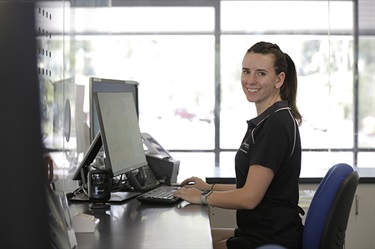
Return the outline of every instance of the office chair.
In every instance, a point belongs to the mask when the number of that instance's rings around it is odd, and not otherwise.
[[[358,183],[359,179],[358,173],[350,166],[344,163],[340,163],[333,166],[327,173],[319,185],[318,189],[314,195],[306,216],[305,225],[303,236],[303,249],[322,249],[326,248],[335,249],[342,249],[345,241],[345,234],[352,204]]]
[[[344,163],[339,163],[330,168],[320,183],[318,188],[314,195],[308,210],[305,221],[305,225],[303,234],[302,249],[343,249],[345,241],[345,234],[352,204],[358,183],[359,179],[358,173],[350,166]],[[259,248],[278,248],[281,248],[274,245],[266,245]]]

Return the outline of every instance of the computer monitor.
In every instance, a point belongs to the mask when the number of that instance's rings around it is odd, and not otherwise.
[[[105,153],[105,164],[107,169],[111,170],[114,176],[130,172],[143,167],[147,165],[147,162],[143,145],[134,99],[132,93],[128,92],[97,92],[93,95],[95,105],[97,110],[101,136]]]
[[[83,158],[77,168],[73,177],[73,180],[81,181],[79,185],[85,185],[88,171],[89,171],[89,167],[98,156],[101,157],[98,153],[103,151],[102,144],[102,140],[100,132],[99,122],[98,115],[95,103],[94,105],[93,95],[98,92],[125,92],[132,93],[136,110],[138,116],[139,109],[138,104],[138,82],[135,81],[125,80],[107,79],[103,78],[91,77],[89,80],[89,105],[90,117],[89,121],[90,125],[90,130],[89,141],[90,145]]]
[[[89,167],[96,158],[96,157],[98,153],[101,149],[102,147],[102,143],[101,134],[102,133],[98,132],[95,137],[93,141],[91,143],[83,159],[80,163],[72,179],[74,180],[81,181],[80,184],[84,186],[82,187],[86,187],[87,175],[89,171]]]
[[[89,80],[89,109],[90,119],[89,117],[90,123],[90,142],[93,141],[96,135],[100,129],[99,126],[98,117],[95,105],[93,101],[93,95],[98,92],[129,92],[133,94],[134,102],[137,114],[138,116],[139,111],[138,88],[139,83],[135,81],[127,80],[106,79],[102,78],[92,77]]]

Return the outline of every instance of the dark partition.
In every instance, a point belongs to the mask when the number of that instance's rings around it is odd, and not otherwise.
[[[33,2],[1,1],[0,6],[0,151],[1,189],[0,248],[51,248],[48,232],[48,208],[46,200],[46,180],[43,163],[40,121],[39,92],[36,64],[35,15],[35,8]]]

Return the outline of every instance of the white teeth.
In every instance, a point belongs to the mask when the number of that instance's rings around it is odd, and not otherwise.
[[[257,89],[248,89],[249,92],[257,92],[259,90]]]

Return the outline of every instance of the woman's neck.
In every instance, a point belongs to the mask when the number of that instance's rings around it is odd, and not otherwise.
[[[255,103],[256,107],[257,114],[258,116],[271,106],[277,102],[282,101],[281,97],[280,96],[276,96],[275,98],[269,101],[262,103]]]

